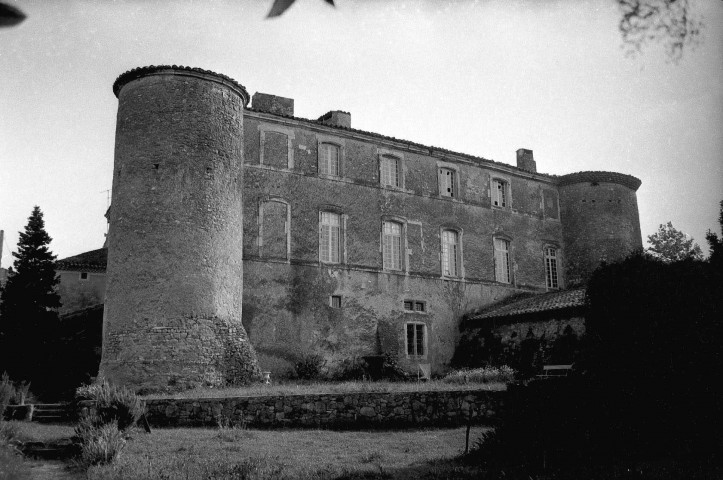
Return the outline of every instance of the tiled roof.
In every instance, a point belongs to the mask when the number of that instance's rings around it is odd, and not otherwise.
[[[113,85],[113,92],[117,97],[121,89],[125,84],[135,79],[151,74],[168,72],[172,71],[182,73],[202,75],[216,77],[220,83],[224,83],[236,89],[243,99],[244,107],[248,104],[250,97],[244,86],[228,76],[204,69],[177,65],[149,65],[151,66],[138,67],[125,72],[116,79]]]
[[[469,320],[479,320],[489,318],[496,318],[552,311],[585,306],[585,287],[581,288],[545,293],[526,298],[499,306],[494,306],[479,313],[469,317]]]
[[[105,248],[85,252],[75,256],[65,258],[57,261],[56,264],[56,270],[85,271],[105,271],[107,264],[107,249]]]

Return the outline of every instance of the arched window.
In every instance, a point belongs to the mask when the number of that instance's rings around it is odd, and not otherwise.
[[[461,259],[460,259],[459,236],[458,232],[451,230],[442,230],[442,276],[459,277]]]

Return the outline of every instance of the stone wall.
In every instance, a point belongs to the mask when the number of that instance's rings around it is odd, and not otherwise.
[[[85,271],[87,278],[82,280],[81,275],[82,271],[70,270],[59,270],[60,282],[58,286],[58,292],[60,296],[62,305],[58,311],[61,315],[72,312],[103,303],[104,301],[106,282],[106,276],[105,272],[91,271]]]
[[[460,390],[441,392],[368,393],[326,394],[255,397],[191,399],[158,399],[146,400],[149,423],[154,426],[216,426],[220,417],[236,425],[244,424],[251,427],[314,427],[337,428],[377,428],[431,426],[453,426],[466,424],[472,414],[473,423],[495,423],[503,406],[505,391],[467,391]]]

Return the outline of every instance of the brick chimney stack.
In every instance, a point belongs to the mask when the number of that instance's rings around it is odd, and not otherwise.
[[[338,126],[347,128],[351,128],[351,114],[348,112],[340,111],[330,111],[323,115],[317,120],[328,125]]]
[[[524,170],[534,173],[537,172],[535,159],[534,161],[533,151],[528,149],[521,149],[523,148],[517,150],[517,167]]]

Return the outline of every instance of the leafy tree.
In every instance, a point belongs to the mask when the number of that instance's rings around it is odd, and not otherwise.
[[[723,269],[723,238],[719,238],[717,234],[709,229],[706,235],[706,239],[709,244],[710,252],[709,261],[713,266],[717,268],[720,274]],[[720,206],[719,223],[723,233],[723,201],[720,201]]]
[[[622,36],[623,42],[630,54],[642,51],[643,46],[652,41],[662,42],[668,56],[673,62],[677,62],[682,58],[684,47],[694,44],[699,41],[703,24],[693,13],[690,0],[616,0],[623,14],[618,27]]]
[[[51,253],[48,246],[52,239],[45,230],[42,211],[35,205],[24,232],[20,232],[18,251],[12,254],[15,258],[13,267],[9,268],[7,281],[1,295],[0,312],[0,370],[7,370],[11,377],[17,380],[28,380],[35,381],[48,376],[49,372],[44,360],[50,352],[47,346],[58,326],[58,318],[56,310],[61,304],[56,288],[59,281],[55,269],[56,256]]]
[[[688,236],[674,227],[669,221],[666,225],[661,224],[657,232],[648,236],[648,242],[651,246],[646,251],[656,258],[665,262],[673,262],[688,259],[701,260],[703,256],[699,245],[694,242],[693,238],[688,237]]]

